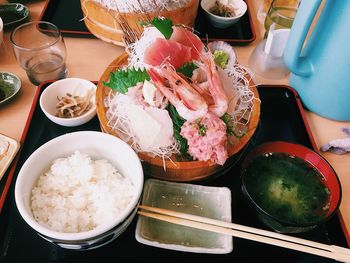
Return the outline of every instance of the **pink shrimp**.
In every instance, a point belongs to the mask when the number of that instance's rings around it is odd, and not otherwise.
[[[207,78],[209,91],[213,99],[214,103],[215,104],[209,105],[209,111],[215,114],[220,117],[227,111],[228,105],[228,99],[220,79],[215,63],[211,54],[207,52],[207,53],[203,54],[201,58],[203,62],[203,65],[199,65],[207,74]]]
[[[179,75],[169,65],[165,65],[164,67],[159,70],[159,73],[153,68],[148,69],[147,71],[155,85],[158,87],[163,94],[170,102],[176,109],[181,117],[189,121],[193,121],[204,116],[208,110],[208,106],[206,102],[195,89],[191,87],[189,83]],[[169,87],[167,87],[165,83],[164,78],[168,80]]]

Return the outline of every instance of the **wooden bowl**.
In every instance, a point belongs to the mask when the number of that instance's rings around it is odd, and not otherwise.
[[[199,3],[199,0],[191,0],[186,6],[173,10],[154,13],[148,13],[147,15],[140,13],[121,13],[116,10],[108,9],[106,7],[95,1],[89,0],[80,0],[81,4],[81,8],[84,16],[84,22],[89,31],[97,37],[107,42],[109,42],[119,46],[125,46],[123,39],[124,33],[116,18],[119,17],[126,21],[132,30],[141,34],[143,30],[141,23],[158,16],[169,18],[173,21],[174,24],[182,24],[193,27],[197,15]]]
[[[247,132],[231,147],[229,147],[228,152],[229,157],[223,166],[217,164],[211,161],[172,161],[166,160],[163,162],[162,158],[152,156],[150,153],[140,152],[138,154],[143,163],[144,172],[155,178],[171,181],[184,182],[196,181],[205,179],[210,176],[226,170],[237,160],[237,153],[239,153],[249,141],[253,135],[258,125],[260,114],[260,99],[254,99],[254,110],[252,113],[248,126]],[[100,123],[102,131],[119,137],[118,134],[107,125],[108,121],[106,114],[107,109],[104,104],[104,98],[110,93],[110,88],[104,86],[103,82],[109,80],[110,74],[123,65],[127,64],[128,55],[124,53],[113,61],[104,72],[99,81],[96,93],[96,99],[97,113]],[[258,92],[254,84],[250,83],[251,88],[255,98],[259,98]],[[166,171],[164,169],[164,162],[165,162]],[[172,159],[175,160],[176,157]]]

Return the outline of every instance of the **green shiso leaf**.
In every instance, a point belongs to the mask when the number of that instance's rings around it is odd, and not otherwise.
[[[189,62],[184,64],[179,68],[178,67],[177,72],[181,73],[185,76],[189,78],[191,78],[193,74],[193,71],[198,68],[193,62]]]
[[[188,157],[188,147],[187,140],[183,137],[180,134],[182,125],[184,124],[185,120],[179,115],[177,111],[173,105],[169,103],[166,109],[167,109],[171,118],[173,123],[173,127],[174,137],[178,143],[179,145],[180,153],[184,156]]]
[[[109,82],[103,82],[104,85],[111,88],[111,89],[123,94],[124,94],[129,90],[127,89],[136,85],[136,84],[140,82],[144,82],[146,80],[150,80],[150,78],[146,70],[140,70],[142,69],[137,70],[133,68],[129,68],[127,69],[118,69],[117,71],[113,72],[110,73],[110,77]]]
[[[234,133],[232,125],[230,124],[232,117],[227,113],[225,113],[221,118],[220,116],[221,120],[223,120],[226,125],[226,134],[229,136],[234,135]]]
[[[173,23],[172,20],[165,18],[161,18],[155,17],[151,22],[152,25],[154,26],[163,34],[166,39],[170,39],[171,36],[173,32],[172,25],[173,27]]]
[[[203,137],[205,136],[208,129],[208,127],[202,124],[199,124],[198,128],[199,127],[198,131],[199,135]]]

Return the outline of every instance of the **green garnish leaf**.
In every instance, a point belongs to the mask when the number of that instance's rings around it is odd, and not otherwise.
[[[234,136],[237,138],[242,138],[246,133],[246,131],[241,131],[236,125],[236,127],[232,124],[233,120],[232,121],[233,117],[230,114],[226,113],[219,119],[223,120],[226,125],[226,132],[227,136]]]
[[[172,20],[171,20],[167,18],[161,18],[155,17],[151,22],[151,24],[157,28],[164,36],[166,39],[170,39],[171,36],[173,32],[173,27],[172,29],[173,24]]]
[[[230,114],[226,113],[220,118],[224,121],[224,122],[226,125],[226,134],[229,136],[234,135],[234,133],[233,128],[231,124],[232,116]]]
[[[178,72],[189,78],[191,78],[193,74],[193,71],[198,68],[193,62],[188,62],[184,64],[179,68],[177,69],[177,73]]]
[[[208,129],[209,128],[205,125],[201,123],[201,119],[197,120],[196,122],[198,130],[198,134],[203,137],[205,136]]]
[[[205,136],[208,129],[208,127],[202,124],[198,123],[198,131],[199,135],[203,137]]]
[[[110,73],[110,77],[109,82],[103,82],[104,85],[111,88],[111,89],[123,94],[124,94],[129,90],[127,89],[136,85],[136,84],[140,82],[144,82],[146,80],[150,80],[150,78],[146,70],[140,70],[142,69],[137,70],[133,68],[129,68],[127,69],[118,69],[117,71],[113,72]]]
[[[214,53],[214,58],[215,64],[219,67],[223,69],[225,69],[229,59],[229,55],[225,52],[221,50],[215,50]]]
[[[171,118],[173,123],[173,127],[174,137],[177,142],[178,142],[179,146],[180,153],[184,156],[188,157],[188,147],[187,140],[183,137],[181,136],[180,131],[181,133],[181,128],[183,125],[185,121],[178,113],[174,106],[173,105],[169,103],[166,109],[167,109]]]

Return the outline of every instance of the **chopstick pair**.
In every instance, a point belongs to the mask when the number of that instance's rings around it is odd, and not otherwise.
[[[179,212],[165,209],[141,205],[140,204],[138,214],[148,217],[176,224],[190,227],[217,233],[224,234],[255,241],[268,244],[290,249],[316,255],[319,256],[329,258],[342,262],[350,262],[350,249],[333,245],[329,245],[308,240],[281,234],[274,232],[241,225],[222,221]]]

